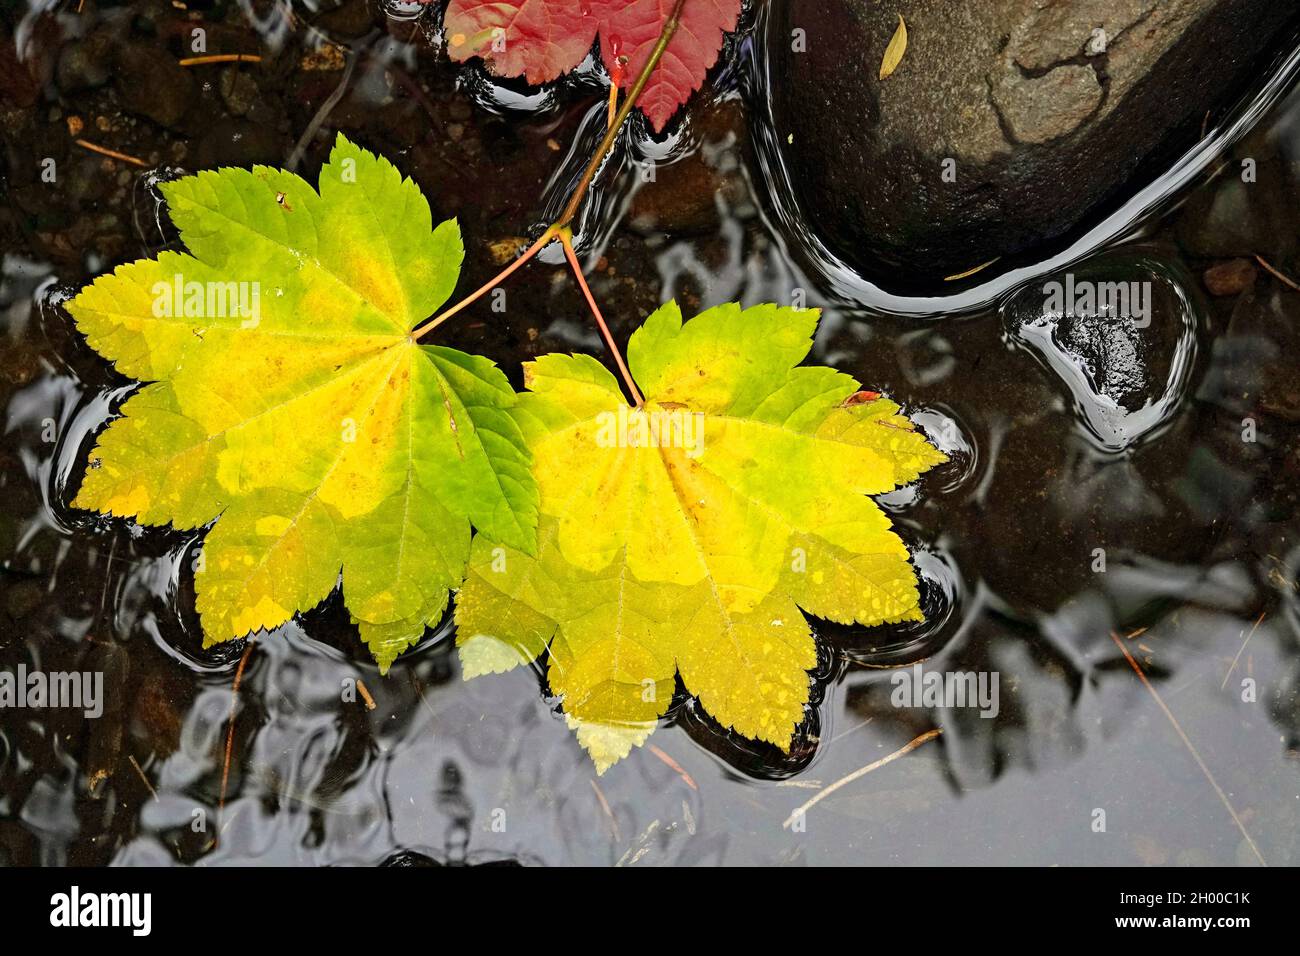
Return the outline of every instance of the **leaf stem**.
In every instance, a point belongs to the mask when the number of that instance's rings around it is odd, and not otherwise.
[[[560,227],[567,226],[576,216],[580,206],[598,170],[613,146],[619,132],[627,117],[635,106],[651,74],[660,61],[678,27],[686,0],[677,0],[647,61],[614,120],[609,125],[605,136],[585,171],[568,203],[554,226]]]
[[[620,64],[616,64],[612,72],[610,90],[608,95],[607,120],[607,129],[613,126],[617,117],[618,105],[618,92],[621,79],[622,68]]]
[[[586,168],[562,213],[522,255],[472,294],[411,332],[411,340],[417,341],[456,314],[476,301],[508,277],[554,239],[560,238],[572,268],[609,348],[638,407],[645,403],[634,382],[587,285],[572,245],[572,233],[569,225],[576,216],[597,172],[612,149],[620,130],[638,101],[652,73],[660,61],[679,26],[686,0],[677,0],[648,59],[623,103],[609,123],[605,136]],[[611,107],[616,100],[622,70],[616,67],[612,80]]]
[[[508,266],[473,293],[413,331],[411,335],[412,340],[418,340],[460,311],[472,304],[503,281],[535,255],[558,235],[558,227],[553,225],[549,227],[524,253],[513,261]]]
[[[637,408],[644,407],[645,401],[631,375],[585,279],[582,268],[572,244],[570,229],[566,226],[560,229],[558,235],[569,263],[608,348],[613,355],[620,373]]]

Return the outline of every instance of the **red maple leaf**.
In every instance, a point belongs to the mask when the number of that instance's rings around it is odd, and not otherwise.
[[[716,62],[726,32],[736,28],[742,0],[688,0],[684,7],[680,24],[662,58],[651,75],[638,103],[657,133],[663,129],[674,114],[703,83],[706,73]],[[675,4],[675,0],[599,0],[594,6],[602,9],[600,29],[602,59],[611,74],[621,76],[621,87],[631,87],[647,61]],[[627,57],[627,64],[620,74],[614,74],[619,57]]]
[[[454,60],[463,61],[475,56],[483,58],[494,73],[504,77],[524,76],[530,84],[546,83],[575,68],[591,49],[598,25],[590,4],[584,0],[451,0],[443,22],[449,53]]]
[[[676,0],[451,0],[444,19],[449,53],[458,62],[479,55],[495,74],[505,77],[523,76],[530,84],[546,83],[575,68],[586,56],[599,32],[602,61],[623,88],[632,85],[651,54]],[[676,112],[703,83],[706,73],[715,64],[726,32],[736,27],[742,0],[687,0],[675,35],[649,80],[638,104],[658,133]]]

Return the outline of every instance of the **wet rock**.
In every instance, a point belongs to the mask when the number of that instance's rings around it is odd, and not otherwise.
[[[1144,406],[1153,379],[1142,357],[1144,347],[1138,323],[1130,317],[1090,316],[1063,317],[1057,328],[1056,343],[1085,373],[1093,391],[1131,412]]]
[[[110,34],[101,30],[69,45],[62,50],[57,67],[57,82],[62,91],[67,94],[98,88],[108,82],[113,70],[115,40]]]
[[[373,22],[372,15],[372,6],[377,6],[366,0],[344,0],[346,1],[320,15],[318,25],[329,34],[341,38],[357,38],[366,34],[371,28]]]
[[[700,109],[692,118],[692,131],[700,143],[700,148],[690,152],[679,161],[638,170],[644,181],[647,169],[653,169],[654,182],[642,182],[630,203],[627,218],[630,225],[643,234],[664,232],[682,235],[700,235],[716,232],[723,215],[744,197],[744,189],[734,147],[745,131],[745,117],[738,101],[724,101],[719,104]]]
[[[7,113],[9,107],[24,110],[36,103],[40,96],[42,85],[35,71],[39,66],[29,57],[19,58],[14,37],[6,30],[0,30],[0,108]],[[7,126],[16,125],[15,119],[5,116]]]
[[[1159,428],[1176,411],[1188,385],[1196,354],[1200,307],[1187,290],[1192,287],[1191,278],[1161,259],[1112,256],[1087,263],[1075,271],[1052,276],[1019,292],[1006,308],[1012,342],[1031,349],[1068,389],[1081,425],[1104,450],[1120,451]]]
[[[141,44],[130,44],[120,49],[116,59],[116,85],[126,110],[143,116],[163,126],[177,127],[196,99],[196,89],[192,77],[174,58],[152,46]]]
[[[9,616],[15,620],[20,620],[25,617],[40,604],[43,599],[43,594],[39,585],[32,581],[20,581],[9,588],[6,598],[5,606]]]
[[[1212,296],[1223,297],[1237,295],[1253,286],[1258,274],[1257,270],[1251,260],[1238,258],[1215,264],[1206,270],[1203,277],[1204,284]]]
[[[1202,398],[1222,406],[1235,416],[1265,414],[1289,423],[1300,422],[1300,373],[1295,364],[1284,359],[1300,350],[1300,332],[1293,318],[1300,309],[1300,296],[1275,281],[1256,292],[1243,296],[1234,309],[1225,336],[1215,343],[1221,357],[1202,388]]]
[[[222,72],[219,83],[219,88],[222,99],[230,113],[234,116],[241,117],[247,115],[253,108],[259,97],[259,88],[256,81],[248,71],[233,65]]]
[[[897,71],[882,82],[874,69],[897,25],[897,9],[867,0],[794,0],[774,10],[770,33],[774,133],[803,219],[811,223],[831,251],[871,278],[897,288],[902,270],[919,285],[1063,238],[1089,217],[1124,200],[1197,141],[1207,113],[1230,105],[1254,84],[1270,52],[1284,45],[1300,18],[1294,5],[1265,0],[991,0],[914,0],[906,8],[910,44]]]
[[[1208,258],[1248,257],[1259,254],[1284,260],[1297,250],[1295,223],[1300,216],[1300,199],[1285,162],[1263,143],[1252,149],[1248,143],[1228,165],[1226,172],[1213,187],[1196,192],[1180,211],[1177,233],[1180,244],[1189,255]]]
[[[698,235],[716,230],[719,222],[718,195],[723,185],[717,172],[695,157],[677,163],[658,167],[653,182],[644,182],[635,195],[629,207],[628,220],[632,227],[642,233],[669,232],[686,235]]]
[[[1105,94],[1098,73],[1089,65],[1063,65],[1038,77],[1026,74],[1016,67],[1009,64],[1004,74],[993,87],[992,100],[1011,140],[1023,144],[1044,144],[1068,135],[1081,127],[1100,108]]]

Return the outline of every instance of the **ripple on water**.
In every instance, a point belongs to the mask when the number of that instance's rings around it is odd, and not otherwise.
[[[1056,377],[1068,393],[1081,431],[1103,452],[1118,453],[1158,433],[1180,409],[1189,387],[1198,351],[1198,338],[1205,323],[1193,280],[1180,263],[1153,255],[1125,251],[1092,258],[1067,272],[1055,273],[1020,289],[1004,306],[1005,331],[1012,345],[1030,350]]]

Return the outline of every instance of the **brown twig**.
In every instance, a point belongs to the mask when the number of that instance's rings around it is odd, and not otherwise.
[[[219,832],[223,815],[230,766],[232,757],[236,715],[238,703],[238,693],[246,666],[255,644],[255,638],[250,638],[239,662],[232,686],[232,695],[220,788],[218,814],[218,830]]]
[[[599,168],[610,151],[618,134],[631,111],[635,106],[652,72],[660,61],[679,25],[686,0],[677,0],[646,63],[601,143],[585,170],[576,188],[555,226],[567,226],[574,218]]]
[[[1259,264],[1277,279],[1295,291],[1300,292],[1300,285],[1294,280],[1289,277],[1273,266],[1261,256],[1257,254],[1254,257]]]
[[[357,683],[357,688],[368,710],[372,711],[376,709],[377,705],[364,683],[359,677]]]
[[[178,65],[185,67],[189,67],[214,64],[239,62],[254,63],[260,63],[262,59],[260,55],[252,54],[214,54],[203,56],[184,58],[177,61]]]
[[[854,726],[837,734],[825,743],[829,746],[844,737],[855,732],[872,723],[874,717],[868,717]]]
[[[654,744],[648,744],[647,748],[650,752],[678,774],[690,789],[698,791],[698,787],[688,772],[673,758]]]
[[[143,771],[133,754],[128,754],[129,761],[156,802],[160,799],[155,789]]]
[[[133,156],[98,145],[85,139],[79,138],[75,140],[77,145],[94,152],[124,162],[130,163],[142,168],[149,168],[149,164]]]
[[[1243,824],[1226,794],[1219,785],[1211,772],[1171,711],[1149,680],[1141,667],[1116,633],[1111,632],[1110,636],[1142,683],[1150,693],[1196,762],[1205,777],[1213,788],[1239,830],[1251,848],[1261,865],[1268,866],[1262,854]]]
[[[941,735],[943,728],[935,728],[920,735],[896,751],[861,768],[836,781],[794,810],[782,825],[784,829],[789,829],[798,818],[819,802],[837,790],[913,751],[927,742]]]
[[[942,281],[949,282],[953,282],[968,278],[982,271],[1000,260],[996,258],[983,263],[963,272],[945,277]]]
[[[1224,690],[1231,675],[1235,669],[1246,647],[1265,617],[1266,612],[1261,612],[1259,616],[1254,623],[1233,660],[1225,675],[1220,689]]]
[[[593,778],[590,782],[603,812],[610,824],[613,837],[616,843],[621,842],[621,829],[605,796],[595,780]]]

